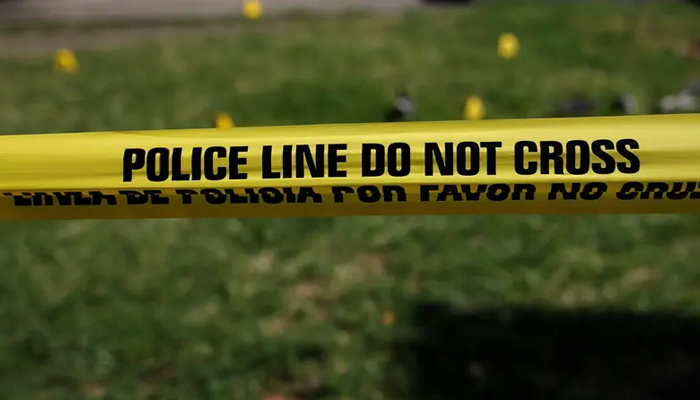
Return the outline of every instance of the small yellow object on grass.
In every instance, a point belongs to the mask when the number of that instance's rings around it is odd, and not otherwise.
[[[223,113],[218,113],[216,116],[215,122],[216,128],[223,129],[232,128],[234,127],[234,123],[231,117],[226,113],[221,112]]]
[[[520,45],[518,40],[516,36],[510,33],[505,33],[500,36],[498,43],[498,53],[499,57],[506,59],[510,59],[516,57],[518,54]]]
[[[485,113],[484,106],[482,101],[479,97],[475,96],[469,96],[465,102],[464,111],[464,118],[471,120],[479,120],[484,118]]]
[[[57,72],[66,73],[72,73],[77,72],[79,68],[79,64],[75,55],[71,50],[63,49],[57,52],[54,59],[54,67]]]
[[[260,18],[262,14],[262,5],[260,0],[244,0],[243,9],[243,13],[245,18],[250,20],[254,20]]]
[[[382,324],[387,327],[392,326],[395,324],[396,320],[395,314],[393,312],[389,311],[384,311],[382,314]]]

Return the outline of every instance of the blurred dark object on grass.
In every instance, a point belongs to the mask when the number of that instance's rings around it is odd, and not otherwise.
[[[461,312],[439,303],[423,303],[412,309],[412,326],[416,333],[394,349],[394,365],[405,373],[410,388],[403,395],[408,399],[452,400],[457,399],[553,399],[602,400],[615,399],[655,400],[700,398],[700,381],[696,378],[700,367],[700,346],[696,346],[700,333],[700,319],[668,313],[639,313],[617,310],[554,310],[523,308],[508,308]]]
[[[613,98],[610,107],[610,112],[614,115],[630,115],[638,113],[638,102],[635,96],[631,94],[627,93],[625,94],[618,95]]]
[[[384,122],[402,122],[415,111],[415,105],[413,100],[407,90],[398,90],[393,106],[384,114]]]
[[[695,80],[686,85],[686,86],[683,91],[687,94],[696,97],[700,97],[700,80]]]
[[[559,103],[554,112],[554,117],[584,117],[591,116],[595,109],[595,102],[591,99],[582,95],[576,95]]]

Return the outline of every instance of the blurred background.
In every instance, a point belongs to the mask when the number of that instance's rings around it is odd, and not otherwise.
[[[7,21],[37,21],[41,20],[54,22],[99,21],[103,22],[127,19],[132,22],[136,20],[159,21],[170,21],[174,18],[193,19],[230,17],[241,14],[243,4],[246,0],[124,0],[120,1],[108,0],[2,0],[4,11],[3,19]],[[263,5],[267,11],[274,13],[305,10],[317,12],[340,11],[352,8],[370,10],[399,10],[433,2],[432,0],[388,0],[384,1],[360,0],[266,0]],[[468,4],[468,0],[446,0],[444,4]]]
[[[318,399],[651,399],[700,398],[700,338],[700,219],[693,215],[553,217],[404,217],[32,222],[0,223],[0,394],[9,399],[217,399],[307,400]],[[257,4],[218,0],[5,0],[0,3],[0,134],[214,127],[222,114],[235,126],[368,122],[391,120],[435,120],[694,112],[700,73],[700,9],[685,2],[493,1],[433,8],[412,0],[264,0]],[[517,54],[504,55],[497,44],[504,33],[511,33],[519,45]]]

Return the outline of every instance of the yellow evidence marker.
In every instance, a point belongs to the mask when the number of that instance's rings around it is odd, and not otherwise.
[[[216,128],[222,129],[233,128],[234,124],[232,118],[226,113],[221,112],[217,114],[215,120],[215,124]]]
[[[516,36],[510,33],[504,33],[499,37],[498,46],[498,54],[500,58],[507,59],[515,58],[518,54],[520,45],[518,40]]]
[[[56,54],[54,60],[54,67],[57,72],[66,73],[72,73],[77,72],[79,68],[79,64],[75,55],[71,50],[61,49]]]
[[[464,111],[464,118],[471,120],[479,120],[484,118],[485,113],[484,106],[482,101],[479,97],[475,96],[469,96],[465,102]]]
[[[395,325],[396,321],[396,317],[394,313],[390,311],[384,311],[382,314],[382,324],[387,327],[389,327]]]
[[[243,9],[243,14],[245,18],[251,20],[255,20],[261,17],[262,13],[262,5],[260,0],[244,0]]]

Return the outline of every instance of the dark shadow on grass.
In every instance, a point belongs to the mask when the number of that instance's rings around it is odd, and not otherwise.
[[[455,311],[441,304],[419,304],[413,311],[413,323],[417,335],[393,348],[394,378],[401,376],[404,383],[392,382],[394,387],[403,387],[406,391],[399,394],[400,398],[421,400],[488,399],[647,400],[700,398],[700,319],[669,314],[639,314],[623,311],[586,310],[582,311],[553,311],[520,308],[487,310],[465,313]]]

